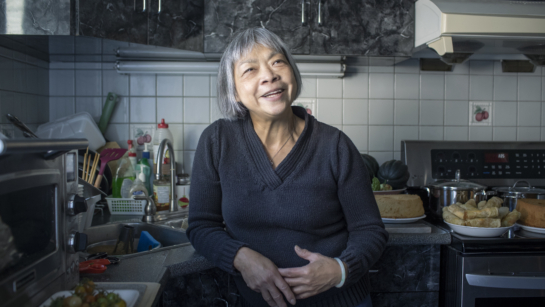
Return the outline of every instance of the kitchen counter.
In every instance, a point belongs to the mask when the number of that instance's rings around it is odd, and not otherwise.
[[[122,260],[119,265],[110,265],[105,273],[97,275],[88,275],[86,276],[97,282],[159,282],[164,286],[168,278],[190,274],[213,268],[213,264],[197,253],[191,245],[164,250]],[[426,219],[423,222],[431,227],[433,232],[425,234],[391,234],[387,246],[410,245],[442,245],[451,243],[451,237],[449,231],[439,226],[434,225],[432,220]],[[140,221],[133,215],[122,216],[124,215],[109,216],[107,213],[102,216],[98,215],[93,218],[93,227],[107,222],[119,223]]]

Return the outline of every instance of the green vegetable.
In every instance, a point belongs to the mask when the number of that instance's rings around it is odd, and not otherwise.
[[[369,155],[365,154],[361,154],[361,156],[363,160],[370,178],[371,179],[375,177],[379,169],[379,165],[375,158]]]
[[[380,184],[380,191],[386,191],[391,190],[393,189],[391,185],[387,184]]]
[[[405,187],[408,180],[410,176],[407,166],[402,162],[398,160],[391,160],[386,162],[381,165],[378,171],[377,176],[381,183],[386,183],[392,186],[393,189],[400,189]]]
[[[378,178],[374,177],[372,180],[372,184],[371,186],[373,191],[380,191],[380,186],[381,186],[380,182]]]

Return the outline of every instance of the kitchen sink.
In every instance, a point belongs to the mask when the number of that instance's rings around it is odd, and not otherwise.
[[[188,219],[186,216],[185,218],[181,218],[168,220],[166,221],[157,222],[153,225],[156,225],[173,229],[177,229],[185,232],[188,226]]]
[[[90,249],[85,252],[92,253],[99,251],[106,251],[107,247],[113,250],[120,233],[124,225],[128,225],[134,227],[135,232],[134,249],[138,246],[138,239],[140,236],[142,231],[146,231],[154,238],[161,243],[161,247],[147,251],[122,255],[115,255],[115,257],[124,258],[128,258],[172,248],[190,245],[184,229],[162,225],[143,223],[118,223],[114,224],[107,224],[86,229],[84,232],[87,236],[87,245]],[[105,248],[105,250],[97,250],[95,246],[101,246]],[[161,222],[162,224],[175,221],[176,220],[170,220],[172,221]]]

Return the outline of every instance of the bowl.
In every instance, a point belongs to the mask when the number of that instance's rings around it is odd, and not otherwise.
[[[470,236],[475,237],[496,237],[500,236],[509,230],[513,226],[507,227],[491,228],[483,227],[479,227],[463,226],[449,223],[445,221],[453,231],[462,235]]]

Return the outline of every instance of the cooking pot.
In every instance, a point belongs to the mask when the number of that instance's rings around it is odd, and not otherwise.
[[[510,211],[516,208],[517,200],[521,198],[545,199],[545,189],[536,188],[531,186],[527,181],[516,181],[513,187],[496,187],[492,189],[497,192],[498,196],[504,199],[503,206],[508,207]],[[517,187],[517,183],[526,183],[528,187]]]
[[[455,180],[448,180],[438,181],[422,188],[428,192],[429,203],[429,207],[432,214],[437,217],[442,218],[442,208],[458,202],[464,203],[473,198],[477,203],[483,200],[487,200],[488,195],[495,195],[496,191],[486,191],[487,186],[460,179],[460,170],[457,170],[455,174]]]

